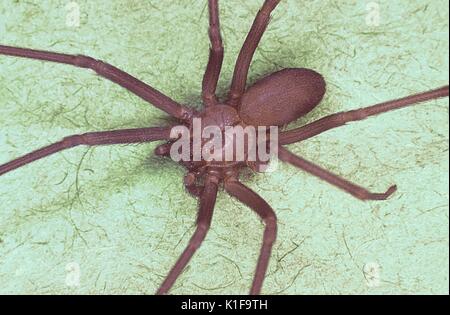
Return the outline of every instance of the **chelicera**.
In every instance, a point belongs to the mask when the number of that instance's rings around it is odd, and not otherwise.
[[[247,78],[253,55],[269,23],[271,13],[282,0],[266,0],[257,15],[237,59],[228,98],[221,102],[215,95],[224,55],[220,29],[218,0],[209,0],[209,34],[211,43],[209,59],[204,76],[202,88],[203,108],[199,111],[180,104],[131,75],[111,65],[87,56],[65,54],[6,46],[0,46],[0,54],[66,64],[93,70],[99,75],[121,86],[177,119],[179,123],[190,128],[194,118],[201,118],[205,125],[214,124],[222,128],[232,125],[253,126],[284,126],[311,111],[321,102],[326,90],[325,80],[320,74],[312,70],[299,68],[285,69],[269,75],[246,89]],[[277,232],[277,219],[272,207],[256,193],[239,181],[239,173],[246,166],[258,171],[258,161],[210,161],[202,160],[197,162],[183,162],[188,171],[183,183],[188,191],[200,199],[195,231],[187,247],[172,268],[158,290],[158,294],[167,294],[179,276],[203,241],[209,229],[218,190],[221,183],[228,193],[256,212],[265,224],[263,240],[250,294],[260,294]],[[440,88],[352,111],[333,114],[298,128],[279,133],[278,158],[330,183],[361,200],[385,200],[396,191],[396,185],[392,186],[384,193],[374,193],[326,170],[290,152],[283,146],[307,139],[334,128],[378,114],[431,100],[449,96],[449,85]],[[174,140],[170,135],[172,126],[93,132],[66,137],[61,141],[35,151],[0,166],[1,175],[60,151],[81,145],[91,146],[166,141],[154,151],[158,156],[168,156]]]

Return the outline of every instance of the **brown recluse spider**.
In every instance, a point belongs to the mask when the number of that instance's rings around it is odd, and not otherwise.
[[[203,110],[197,111],[180,104],[131,75],[105,62],[86,56],[65,54],[5,46],[0,46],[0,54],[61,63],[94,70],[99,75],[116,83],[177,119],[182,124],[190,127],[194,118],[201,117],[204,121],[213,122],[222,127],[226,125],[257,126],[284,126],[311,111],[321,102],[326,90],[325,81],[320,74],[311,70],[298,68],[286,69],[273,73],[246,89],[248,72],[254,53],[270,21],[271,13],[282,0],[265,0],[254,21],[237,59],[228,99],[222,103],[216,96],[216,89],[222,65],[224,53],[220,30],[218,0],[209,0],[209,35],[211,44],[209,58],[202,87]],[[250,294],[260,294],[277,232],[277,219],[272,207],[256,193],[240,182],[238,177],[241,169],[246,166],[256,170],[255,163],[234,161],[224,162],[203,160],[197,163],[183,163],[189,171],[183,183],[190,193],[200,198],[195,231],[186,248],[170,271],[158,290],[158,295],[167,293],[201,244],[209,230],[219,185],[223,183],[226,191],[254,211],[265,223],[263,240]],[[290,152],[283,146],[307,139],[334,128],[375,115],[415,104],[449,96],[449,85],[440,88],[352,111],[336,113],[295,129],[279,133],[279,159],[322,179],[361,200],[385,200],[396,191],[396,185],[392,186],[383,193],[374,193],[324,169]],[[0,166],[0,176],[32,162],[58,152],[81,145],[87,146],[140,143],[162,140],[168,141],[156,148],[155,153],[160,156],[168,156],[171,144],[170,127],[154,127],[89,133],[69,136],[58,142],[30,153]]]

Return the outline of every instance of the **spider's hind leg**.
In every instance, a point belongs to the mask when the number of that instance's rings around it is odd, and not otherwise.
[[[292,153],[280,145],[279,150],[279,159],[305,171],[343,190],[361,200],[387,200],[397,189],[396,185],[389,187],[387,191],[383,193],[374,193],[343,178],[326,170],[311,162],[304,159],[303,158]]]
[[[191,259],[194,254],[200,246],[205,238],[210,226],[217,195],[218,187],[218,179],[213,175],[208,175],[205,181],[205,188],[201,195],[198,215],[196,223],[196,229],[187,246],[161,285],[156,294],[166,294],[172,287],[175,282]]]
[[[265,200],[256,193],[246,186],[242,184],[235,177],[231,177],[225,181],[225,188],[227,192],[253,210],[262,219],[265,224],[265,228],[263,236],[263,242],[260,251],[260,253],[257,264],[250,293],[252,295],[260,294],[265,277],[271,255],[273,245],[276,239],[277,231],[277,220],[275,212]]]

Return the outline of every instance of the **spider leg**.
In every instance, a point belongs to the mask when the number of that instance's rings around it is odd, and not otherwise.
[[[370,116],[376,115],[393,110],[440,98],[449,96],[449,85],[433,90],[410,96],[403,98],[382,103],[368,107],[350,111],[333,114],[325,117],[301,127],[280,133],[279,139],[279,143],[283,145],[290,144],[310,138],[326,131],[344,125],[349,122],[362,120]]]
[[[204,189],[200,198],[199,210],[196,224],[197,226],[195,231],[190,240],[188,245],[170,271],[158,290],[156,294],[166,294],[171,288],[190,260],[205,238],[210,227],[218,189],[218,178],[213,175],[207,175]]]
[[[59,53],[7,46],[0,45],[0,54],[4,55],[27,58],[53,62],[71,65],[81,68],[87,68],[93,70],[99,75],[119,85],[176,118],[184,120],[189,120],[193,114],[192,110],[178,103],[150,86],[127,73],[109,64],[91,57],[80,55],[71,55]]]
[[[209,34],[211,45],[208,64],[203,80],[202,89],[202,95],[205,106],[212,106],[217,104],[216,90],[224,58],[224,49],[220,32],[219,7],[218,0],[209,0]]]
[[[352,183],[345,179],[322,168],[317,165],[298,156],[292,153],[283,147],[279,145],[278,154],[279,159],[303,170],[349,193],[360,200],[385,200],[397,190],[396,184],[392,186],[384,193],[373,193],[362,187]]]
[[[260,294],[263,283],[269,262],[273,245],[276,239],[277,229],[277,220],[274,211],[266,201],[256,193],[246,186],[242,184],[235,178],[231,178],[225,182],[225,188],[228,193],[246,205],[258,214],[265,224],[265,229],[263,237],[263,241],[251,289],[250,294],[252,295],[256,295]]]
[[[172,144],[173,143],[165,143],[156,147],[154,152],[155,154],[155,155],[163,157],[169,157],[170,155],[170,151]]]
[[[61,151],[81,145],[87,145],[91,146],[98,145],[127,144],[148,142],[160,140],[168,140],[170,137],[170,128],[140,128],[138,129],[131,129],[97,132],[92,132],[79,135],[74,135],[64,138],[63,140],[37,150],[9,162],[0,166],[0,176],[32,162],[43,158]]]
[[[200,198],[203,190],[203,186],[197,183],[197,177],[203,177],[204,173],[205,173],[203,169],[199,165],[194,162],[188,162],[180,161],[180,164],[187,168],[189,172],[184,179],[184,185],[186,189],[192,196]],[[155,148],[155,155],[163,157],[170,157],[170,152],[172,143],[165,143]]]
[[[240,105],[240,100],[245,91],[248,73],[253,56],[266,29],[270,21],[270,13],[274,10],[281,0],[265,0],[265,1],[261,9],[258,13],[248,34],[238,57],[235,67],[229,96],[228,104],[232,106],[236,106]]]
[[[199,186],[189,185],[189,186],[187,185],[185,186],[188,192],[194,197],[200,197],[203,191],[203,187]]]
[[[184,184],[186,189],[192,196],[197,197],[201,197],[204,187],[204,186],[197,183],[197,177],[204,175],[197,172],[198,173],[190,172],[185,176],[184,180]]]

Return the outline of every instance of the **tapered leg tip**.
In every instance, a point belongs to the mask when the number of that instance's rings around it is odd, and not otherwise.
[[[390,197],[391,195],[397,191],[397,185],[394,185],[390,187],[385,194],[386,194],[386,198]]]
[[[382,200],[387,200],[391,195],[397,191],[397,185],[394,185],[390,187],[389,188],[384,194],[380,194],[379,199]]]
[[[398,186],[394,185],[390,187],[389,188],[385,193],[371,193],[367,194],[362,198],[360,199],[367,200],[387,200],[391,195],[397,191],[397,187]]]

